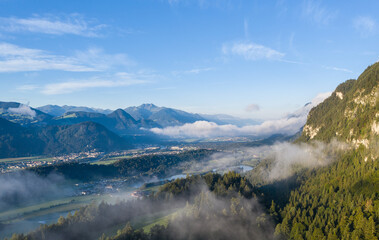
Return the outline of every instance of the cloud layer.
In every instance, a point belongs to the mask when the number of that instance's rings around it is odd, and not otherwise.
[[[18,108],[8,108],[7,112],[8,111],[10,113],[25,115],[27,116],[34,117],[36,116],[36,112],[29,107],[29,106],[22,104],[20,104]]]
[[[47,95],[53,95],[70,93],[92,88],[105,88],[116,87],[127,86],[145,83],[147,81],[139,80],[128,79],[122,80],[109,80],[93,79],[95,80],[79,81],[69,81],[57,83],[48,84],[44,86],[41,92]]]
[[[307,0],[303,2],[303,4],[302,13],[303,17],[307,18],[316,23],[321,24],[327,24],[333,19],[336,17],[337,13],[336,11],[332,11],[321,5],[320,1],[311,0]]]
[[[57,70],[73,72],[82,72],[103,71],[117,65],[128,65],[132,62],[123,54],[116,54],[112,55],[104,53],[101,49],[95,48],[91,48],[86,51],[78,51],[72,56],[55,55],[42,50],[36,49],[24,48],[16,45],[2,42],[4,43],[0,43],[0,72],[19,72],[32,71],[53,70]]]
[[[360,33],[362,37],[367,37],[370,35],[374,34],[376,30],[376,23],[374,19],[370,17],[366,16],[362,16],[354,19],[353,24],[354,28]]]
[[[250,112],[259,111],[260,109],[259,105],[255,104],[251,104],[249,105],[244,109],[248,112]]]
[[[48,34],[55,35],[61,35],[65,34],[78,35],[88,37],[94,37],[98,36],[98,31],[106,26],[104,25],[96,25],[92,26],[79,15],[77,14],[73,14],[65,17],[64,19],[56,17],[50,16],[40,17],[42,16],[36,16],[29,18],[17,18],[13,17],[7,18],[0,18],[0,30],[8,32],[20,32],[22,33],[27,32]]]
[[[283,118],[275,120],[268,120],[259,125],[254,125],[239,127],[230,124],[226,125],[219,125],[212,122],[202,121],[198,121],[194,123],[185,124],[181,126],[177,126],[162,128],[152,128],[151,131],[157,134],[170,136],[176,138],[201,138],[224,137],[249,136],[255,136],[259,137],[268,136],[275,134],[279,134],[292,135],[298,132],[303,127],[306,122],[309,111],[320,103],[332,93],[323,93],[314,98],[311,103],[307,104],[302,108],[291,114],[290,114]]]
[[[223,54],[227,55],[231,55],[240,56],[246,59],[247,60],[258,60],[263,59],[274,60],[278,60],[284,57],[286,55],[285,54],[265,46],[250,42],[234,42],[236,43],[228,44],[224,44],[222,48],[222,50]]]

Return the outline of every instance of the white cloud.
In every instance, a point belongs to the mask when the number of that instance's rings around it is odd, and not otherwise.
[[[20,86],[16,89],[18,90],[23,91],[31,91],[37,89],[38,87],[37,85],[27,84],[25,85]]]
[[[214,68],[206,67],[208,68],[196,68],[188,70],[180,71],[173,71],[172,73],[173,75],[188,74],[200,74],[198,73],[206,72],[214,70]]]
[[[261,110],[260,109],[259,105],[255,104],[252,104],[248,105],[245,109],[245,111],[250,112],[257,111]]]
[[[59,35],[68,34],[77,35],[89,37],[95,37],[99,35],[98,31],[106,26],[104,24],[98,25],[91,25],[86,21],[80,15],[76,14],[72,14],[62,18],[51,16],[47,16],[43,17],[39,16],[35,16],[30,18],[17,18],[13,17],[5,18],[0,18],[0,30],[8,32],[28,32],[48,34],[55,35]]]
[[[8,111],[10,113],[25,115],[29,116],[34,117],[36,116],[36,112],[29,107],[29,106],[22,104],[20,104],[18,108],[8,108],[7,112]]]
[[[78,72],[103,71],[117,65],[127,65],[132,64],[125,54],[115,54],[114,55],[106,54],[100,49],[94,48],[89,49],[86,51],[78,51],[72,56],[68,56],[54,55],[42,50],[36,49],[24,48],[16,45],[2,42],[4,43],[0,43],[0,72],[19,72],[32,71],[55,70]]]
[[[354,19],[353,24],[354,28],[362,35],[360,36],[367,37],[375,33],[376,29],[376,23],[374,19],[370,17],[366,16],[362,16]]]
[[[353,73],[354,72],[348,69],[344,68],[333,67],[323,66],[324,68],[329,70],[340,71],[349,73]]]
[[[321,1],[313,0],[305,0],[303,4],[302,13],[303,17],[307,18],[316,23],[321,24],[328,24],[331,20],[335,18],[337,14],[337,12],[333,11],[331,11],[322,6],[321,5]]]
[[[226,125],[219,125],[213,122],[199,121],[189,124],[185,124],[182,126],[177,126],[162,128],[156,128],[150,129],[153,133],[179,138],[183,137],[198,138],[221,137],[227,137],[244,136],[248,135],[253,136],[267,136],[275,134],[282,134],[291,135],[297,133],[306,122],[309,111],[323,101],[327,97],[332,93],[322,93],[312,100],[312,102],[295,112],[281,119],[266,121],[259,125],[254,125],[239,127],[230,124]]]
[[[68,81],[56,83],[51,83],[43,86],[41,92],[46,95],[52,95],[65,94],[95,88],[103,88],[122,87],[134,85],[147,83],[149,81],[140,78],[142,77],[134,76],[133,74],[123,73],[117,73],[110,79],[105,79],[95,78],[88,80],[72,81]]]
[[[284,57],[285,54],[265,46],[257,44],[250,42],[234,42],[236,43],[228,44],[224,44],[222,48],[222,50],[223,54],[228,55],[235,55],[244,57],[247,60],[255,60],[264,59],[275,60],[279,60]]]
[[[210,0],[167,0],[168,3],[172,6],[197,6],[201,8],[209,8],[211,7],[215,8],[228,9],[232,8],[234,4],[234,2],[230,0],[216,0],[218,1]]]

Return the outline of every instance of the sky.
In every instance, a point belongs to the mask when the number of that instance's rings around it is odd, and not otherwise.
[[[379,32],[378,1],[323,1],[309,0],[299,1],[185,0],[71,1],[38,1],[0,0],[0,101],[16,101],[36,107],[48,104],[84,106],[113,109],[122,108],[148,103],[175,108],[191,112],[212,114],[221,113],[252,119],[278,119],[300,108],[321,93],[331,92],[341,83],[349,79],[356,79],[365,68],[379,60]]]

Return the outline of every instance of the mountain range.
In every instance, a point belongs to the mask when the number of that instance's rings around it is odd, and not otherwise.
[[[250,119],[245,119],[223,114],[216,114],[212,115],[208,114],[195,114],[176,109],[164,107],[160,107],[150,103],[151,104],[144,104],[137,106],[128,107],[122,110],[129,114],[137,121],[141,121],[141,124],[147,127],[162,127],[182,125],[186,123],[192,123],[196,121],[211,121],[220,125],[231,124],[238,126],[254,125],[261,123],[261,121]],[[99,113],[107,115],[113,112],[112,110],[106,109],[83,107],[70,106],[44,105],[35,109],[55,117],[60,117],[75,112]]]
[[[169,200],[186,202],[186,207],[181,210],[186,213],[179,219],[169,220],[168,226],[153,226],[149,234],[143,235],[143,231],[133,229],[129,224],[115,236],[110,238],[114,240],[131,239],[164,239],[172,235],[171,239],[201,239],[242,239],[237,234],[242,232],[245,239],[378,239],[379,235],[379,75],[379,62],[365,69],[357,80],[349,80],[339,85],[331,95],[322,102],[311,109],[301,133],[293,143],[279,143],[273,145],[273,154],[269,154],[267,158],[262,158],[252,170],[247,172],[244,177],[234,172],[222,174],[208,173],[202,176],[194,175],[167,183],[161,187],[152,197],[154,204],[162,200],[166,205]],[[109,223],[112,215],[104,217],[104,213],[116,212],[117,219],[122,215],[127,215],[132,207],[122,207],[102,204],[94,218],[96,212],[92,205],[65,218],[60,218],[57,223],[32,232],[26,238],[22,234],[11,239],[31,239],[35,236],[46,236],[48,232],[53,240],[58,234],[75,236],[88,233],[90,228],[76,227],[85,219],[89,218],[88,225],[93,229],[105,226],[98,218]],[[113,166],[138,166],[137,162],[127,159],[116,162]],[[216,235],[223,231],[220,224],[233,233],[229,236]],[[16,132],[21,130],[12,123],[6,122],[7,126]],[[200,228],[191,228],[192,223],[203,224],[213,223]],[[207,189],[200,192],[194,199],[194,189]],[[268,235],[264,236],[254,234],[262,229]],[[149,163],[146,158],[139,162],[143,164]],[[165,169],[169,166],[166,161],[161,169]],[[91,171],[81,168],[79,173]],[[221,199],[228,199],[226,204],[222,204]],[[109,226],[120,226],[119,221]],[[100,229],[98,235],[108,231]],[[147,204],[143,204],[141,209],[145,209]],[[208,191],[217,197],[212,198]],[[241,205],[248,202],[254,205]],[[152,170],[149,165],[145,170]],[[148,208],[150,215],[153,208]],[[254,217],[249,221],[247,216]],[[87,169],[93,169],[91,164]],[[216,226],[214,231],[211,226]]]
[[[113,111],[94,108],[83,107],[50,105],[34,108],[15,102],[0,102],[0,137],[2,141],[0,145],[0,157],[13,157],[46,154],[51,155],[93,150],[107,151],[130,148],[132,143],[151,143],[163,138],[149,131],[152,128],[162,128],[170,126],[177,126],[198,121],[211,121],[220,124],[236,124],[240,125],[258,122],[225,115],[203,115],[190,113],[180,110],[164,107],[159,107],[153,104],[143,104],[137,107],[130,107]]]

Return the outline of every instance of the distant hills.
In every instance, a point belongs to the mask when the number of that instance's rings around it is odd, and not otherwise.
[[[64,115],[65,113],[70,112],[92,112],[96,113],[108,114],[112,112],[112,110],[107,109],[93,108],[81,106],[77,107],[78,106],[70,106],[66,105],[62,106],[54,105],[44,105],[46,106],[38,107],[37,109],[45,113],[55,117]]]
[[[231,124],[241,127],[242,126],[259,124],[261,122],[257,120],[240,118],[224,114],[217,114],[213,115],[207,114],[195,114],[171,108],[163,107],[159,107],[151,103],[149,104],[144,104],[137,106],[128,107],[122,110],[129,114],[133,117],[135,121],[140,123],[140,126],[145,128],[158,127],[162,127],[182,125],[186,123],[192,123],[198,121],[211,121],[220,125]],[[109,115],[114,111],[106,109],[70,106],[46,105],[35,109],[55,117],[67,116],[74,112],[100,113],[105,115]]]
[[[92,122],[84,122],[72,125],[54,126],[23,127],[19,124],[0,118],[0,158],[40,155],[55,155],[73,153],[95,150],[108,152],[113,150],[117,150],[130,148],[130,143],[125,139],[112,132],[100,124]]]
[[[79,119],[74,120],[74,122],[81,122],[80,118],[83,117],[83,112],[88,113],[94,113],[88,116],[90,119],[95,117],[102,118],[106,115],[110,117],[121,114],[125,116],[125,113],[121,112],[123,110],[135,120],[131,121],[130,117],[125,117],[129,119],[129,126],[136,127],[150,128],[155,127],[164,127],[182,125],[186,123],[193,123],[197,121],[211,121],[221,125],[228,124],[239,126],[253,125],[261,123],[260,121],[251,119],[243,119],[224,114],[216,114],[214,115],[190,113],[176,109],[164,107],[160,107],[150,103],[151,104],[143,104],[139,106],[128,107],[124,109],[118,109],[114,111],[95,108],[84,107],[48,105],[36,108],[38,110],[54,117],[61,122],[64,117],[70,116],[75,112],[81,112]],[[119,120],[117,129],[120,129],[121,124]],[[105,124],[100,119],[98,123]],[[96,115],[95,113],[99,113],[104,115]]]
[[[29,125],[33,124],[35,125],[46,124],[52,120],[53,118],[54,117],[41,111],[37,109],[35,109],[23,104],[15,102],[0,102],[0,117],[1,117],[10,121],[21,124],[22,125]]]
[[[251,125],[257,125],[262,123],[263,122],[259,120],[249,119],[240,118],[225,114],[213,114],[215,115],[207,114],[200,114],[200,116],[209,121],[214,122],[219,125],[231,124],[240,127]]]
[[[36,155],[40,154],[44,152],[44,144],[42,140],[38,137],[34,129],[27,129],[16,123],[11,122],[0,117],[0,158],[10,157],[25,156]]]
[[[0,140],[0,157],[6,157],[25,156],[45,154],[51,155],[93,150],[108,151],[129,148],[135,143],[148,143],[160,141],[163,137],[150,132],[150,128],[162,128],[170,126],[177,126],[198,121],[211,121],[220,124],[234,124],[238,126],[257,123],[252,120],[239,119],[228,115],[201,115],[165,107],[159,107],[153,104],[145,104],[135,107],[130,107],[113,111],[94,108],[84,107],[48,105],[36,108],[15,102],[0,102]]]

